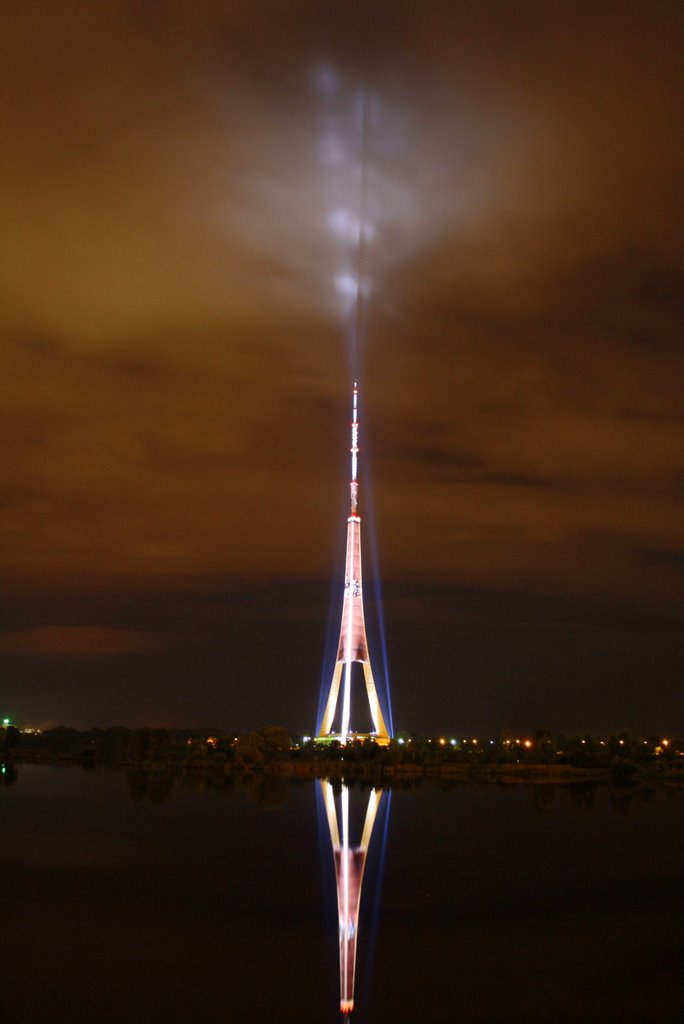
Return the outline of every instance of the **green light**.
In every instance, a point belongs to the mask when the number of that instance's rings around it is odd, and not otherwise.
[[[4,718],[3,718],[2,722],[5,727],[10,725],[10,723],[11,719],[6,717]]]

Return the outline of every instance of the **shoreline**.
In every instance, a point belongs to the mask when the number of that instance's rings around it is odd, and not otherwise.
[[[292,759],[274,760],[250,767],[234,765],[229,762],[218,764],[209,760],[186,761],[182,760],[109,761],[98,759],[84,761],[80,755],[61,753],[13,750],[6,761],[16,765],[80,765],[86,770],[102,767],[143,771],[147,773],[180,772],[218,776],[272,776],[295,781],[326,779],[397,784],[417,782],[422,780],[506,784],[538,784],[573,785],[587,783],[632,786],[662,783],[684,789],[684,770],[678,767],[628,764],[629,771],[622,773],[608,767],[579,767],[567,764],[485,764],[477,765],[448,763],[434,764],[381,764],[360,761],[324,760],[303,761]]]

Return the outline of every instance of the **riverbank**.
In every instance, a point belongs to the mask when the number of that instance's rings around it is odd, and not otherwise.
[[[212,758],[197,758],[193,760],[160,759],[97,761],[82,754],[14,749],[9,763],[54,765],[81,764],[85,769],[101,765],[154,773],[166,772],[198,774],[209,774],[213,776],[276,776],[285,780],[329,779],[401,786],[424,780],[435,780],[441,782],[566,785],[608,783],[615,785],[665,784],[669,787],[684,788],[684,764],[640,764],[624,763],[601,767],[582,767],[564,764],[509,763],[505,764],[485,763],[382,764],[375,760],[354,760],[319,758],[312,760],[282,757],[247,766],[230,761],[220,762]]]

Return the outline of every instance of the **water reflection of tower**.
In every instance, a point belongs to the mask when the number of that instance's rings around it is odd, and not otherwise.
[[[347,538],[342,616],[339,641],[329,694],[319,731],[319,739],[334,738],[346,743],[350,737],[367,738],[353,730],[351,720],[352,665],[361,664],[374,728],[369,737],[382,744],[388,743],[390,737],[379,701],[371,666],[365,623],[362,586],[361,540],[361,519],[358,509],[358,444],[359,434],[358,411],[358,384],[354,381],[352,400],[350,505],[350,514],[347,521]],[[332,732],[341,681],[343,687],[341,716],[339,732]]]
[[[333,852],[336,882],[339,934],[340,1008],[344,1015],[353,1012],[356,968],[356,960],[362,885],[372,833],[384,795],[382,790],[371,790],[367,805],[360,843],[353,846],[350,841],[350,825],[349,788],[343,784],[340,800],[340,816],[339,820],[332,784],[328,781],[320,782]]]

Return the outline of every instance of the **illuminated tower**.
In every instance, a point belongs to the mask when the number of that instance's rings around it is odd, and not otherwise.
[[[369,797],[360,846],[351,846],[349,840],[349,788],[343,784],[341,798],[341,820],[339,824],[332,784],[327,781],[320,781],[333,851],[335,870],[338,908],[340,980],[340,1009],[344,1015],[353,1012],[358,928],[363,878],[370,841],[378,810],[383,797],[383,790],[372,790]]]
[[[378,699],[371,666],[364,617],[362,585],[361,546],[361,518],[358,511],[358,385],[354,380],[352,404],[351,449],[350,514],[348,518],[344,592],[340,636],[330,690],[320,729],[321,738],[333,736],[345,744],[351,735],[361,735],[350,729],[351,704],[352,664],[359,663],[362,667],[374,730],[372,737],[380,743],[389,743],[389,735]],[[341,721],[339,734],[332,732],[342,678],[343,686]]]

